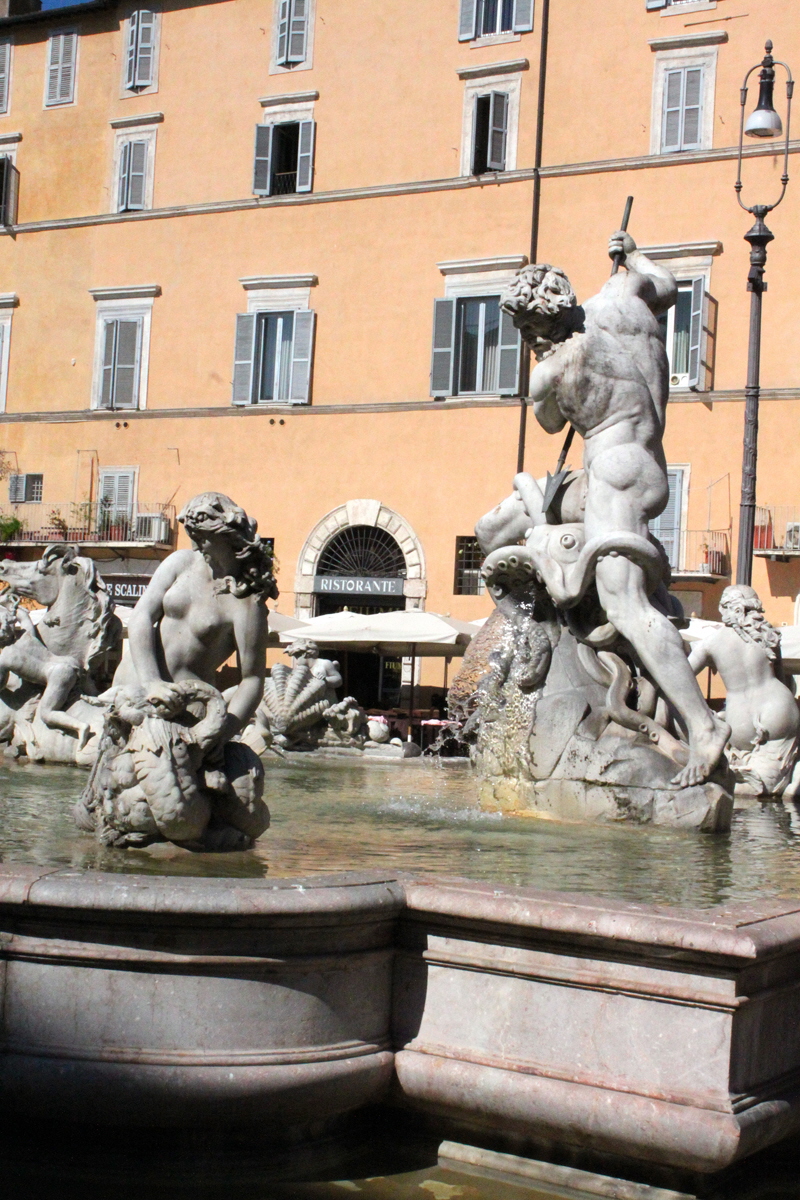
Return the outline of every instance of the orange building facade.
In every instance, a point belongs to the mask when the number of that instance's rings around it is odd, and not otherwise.
[[[99,559],[123,604],[134,598],[159,560],[183,537],[174,515],[191,495],[210,488],[233,495],[275,543],[283,614],[304,617],[348,604],[417,606],[470,621],[489,614],[471,536],[475,520],[509,492],[517,462],[523,363],[516,336],[497,312],[498,292],[530,255],[535,189],[540,188],[537,257],[565,268],[580,299],[595,293],[609,273],[606,244],[630,193],[635,197],[630,229],[640,246],[674,270],[682,289],[666,329],[673,384],[665,442],[673,492],[657,530],[671,554],[675,589],[689,611],[710,618],[735,565],[748,333],[748,220],[734,196],[741,79],[771,37],[777,57],[800,66],[796,0],[551,0],[543,110],[539,104],[544,0],[229,0],[137,6],[96,0],[81,6],[0,19],[0,155],[4,156],[0,250],[0,438],[8,476],[0,485],[0,530],[6,553],[34,558],[50,540],[74,540]],[[800,343],[792,321],[800,299],[793,258],[800,230],[799,180],[772,216],[764,316],[755,583],[774,623],[792,623],[800,582]],[[744,157],[745,202],[776,198],[783,161],[774,144],[754,143]],[[546,435],[530,416],[524,466],[538,476],[554,468],[562,440]]]

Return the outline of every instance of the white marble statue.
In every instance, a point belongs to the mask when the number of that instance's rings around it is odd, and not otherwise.
[[[545,517],[541,490],[529,476],[518,493],[530,519],[526,548],[520,551],[519,562],[541,575],[555,603],[566,610],[578,604],[592,582],[609,626],[630,645],[649,677],[678,714],[688,736],[689,759],[674,779],[677,786],[688,787],[706,780],[719,762],[729,735],[728,727],[708,708],[684,653],[679,631],[650,600],[666,574],[663,552],[650,535],[647,522],[664,511],[669,494],[662,440],[668,395],[668,362],[657,317],[676,302],[676,283],[669,271],[643,256],[628,233],[616,232],[610,239],[608,252],[626,268],[610,278],[597,295],[580,307],[566,275],[544,263],[522,269],[502,300],[503,309],[510,313],[538,360],[531,377],[531,393],[536,420],[551,434],[571,423],[584,439],[584,479],[581,484],[583,525],[562,524],[557,543]],[[504,553],[496,549],[484,567],[490,573]]]
[[[800,730],[800,707],[782,678],[778,633],[765,617],[762,603],[752,587],[736,584],[723,590],[719,606],[722,625],[705,625],[703,636],[690,644],[689,664],[696,673],[709,666],[719,673],[726,688],[725,717],[731,729],[729,762],[740,789],[759,795],[781,795],[790,784],[797,759]]]
[[[167,839],[195,850],[247,849],[269,824],[269,813],[263,801],[263,768],[251,748],[233,739],[246,726],[261,700],[265,674],[267,627],[266,599],[278,597],[270,556],[257,534],[256,522],[225,495],[208,491],[188,502],[179,517],[194,546],[169,555],[156,571],[128,622],[130,652],[115,674],[113,688],[100,699],[110,707],[100,755],[75,815],[81,827],[94,830],[105,843],[121,846],[139,846]],[[217,671],[235,652],[243,678],[225,702],[214,685]]]

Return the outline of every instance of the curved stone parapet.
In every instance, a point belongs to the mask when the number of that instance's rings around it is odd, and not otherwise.
[[[267,1121],[277,1123],[278,1135],[320,1123],[381,1098],[391,1080],[393,1059],[389,1035],[394,924],[404,898],[401,887],[389,878],[367,875],[274,881],[171,878],[6,868],[0,880],[5,968],[3,1053],[0,1057],[0,1098],[4,1109],[40,1118],[146,1126]]]

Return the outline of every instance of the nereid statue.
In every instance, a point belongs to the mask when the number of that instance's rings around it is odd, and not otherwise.
[[[158,568],[132,614],[128,628],[130,651],[116,671],[112,688],[97,701],[108,708],[100,753],[75,814],[81,827],[95,830],[102,842],[119,846],[140,846],[167,839],[196,850],[246,849],[269,825],[269,814],[263,799],[263,767],[251,748],[233,739],[247,725],[261,699],[265,673],[267,629],[266,599],[278,597],[270,556],[258,536],[256,522],[226,496],[211,491],[193,498],[178,516],[195,546],[170,554]],[[214,685],[217,671],[236,652],[242,680],[224,700]]]
[[[720,674],[726,689],[725,716],[731,728],[729,762],[739,789],[758,795],[795,794],[799,781],[792,776],[797,762],[800,731],[800,709],[792,693],[783,681],[779,634],[768,621],[757,593],[750,586],[736,585],[724,589],[719,606],[722,625],[705,625],[703,636],[691,644],[689,663],[696,673],[709,666]]]
[[[717,828],[729,821],[730,805],[723,754],[730,730],[704,701],[675,623],[680,609],[668,595],[669,565],[663,549],[649,531],[648,522],[663,511],[669,495],[662,441],[668,394],[668,361],[657,317],[675,303],[677,288],[672,274],[640,253],[628,233],[618,232],[609,239],[609,254],[625,267],[581,308],[565,273],[544,263],[522,269],[501,301],[537,357],[530,390],[536,418],[548,432],[557,433],[569,423],[584,439],[584,468],[538,482],[525,472],[514,479],[514,493],[478,522],[475,533],[486,556],[482,570],[489,590],[507,620],[502,640],[490,657],[490,671],[479,686],[472,725],[485,792],[501,807],[529,808],[576,816],[603,815]]]

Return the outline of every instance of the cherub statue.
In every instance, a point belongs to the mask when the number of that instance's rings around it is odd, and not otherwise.
[[[36,706],[36,715],[48,728],[61,730],[76,735],[80,750],[84,747],[94,732],[88,724],[75,719],[63,711],[71,696],[82,680],[85,672],[76,658],[52,653],[42,642],[26,609],[20,605],[19,597],[13,596],[11,606],[0,603],[0,691],[5,688],[11,673],[31,684],[44,689]],[[28,745],[28,756],[38,759],[44,756],[35,746]]]
[[[314,641],[299,639],[288,645],[286,653],[295,660],[296,665],[303,663],[308,667],[313,678],[322,680],[326,686],[324,696],[328,704],[332,706],[337,704],[337,689],[341,687],[343,682],[338,661],[320,657],[319,647]]]
[[[729,762],[737,781],[759,795],[781,795],[790,782],[797,757],[800,731],[800,709],[792,693],[783,681],[779,649],[779,634],[765,617],[762,603],[752,586],[734,585],[724,589],[719,606],[722,625],[710,627],[699,640],[692,643],[688,662],[696,674],[707,666],[719,672],[726,689],[725,717],[731,728]]]

